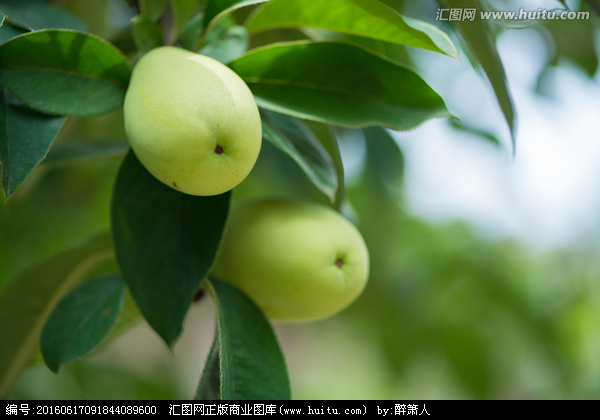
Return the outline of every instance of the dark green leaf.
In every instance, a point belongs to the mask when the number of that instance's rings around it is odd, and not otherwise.
[[[439,333],[439,339],[447,357],[454,369],[462,381],[478,399],[484,399],[488,395],[491,382],[491,374],[486,352],[486,342],[472,330],[466,328],[458,329],[448,326],[444,331]]]
[[[412,61],[408,52],[408,47],[398,44],[382,41],[377,39],[369,38],[327,30],[305,27],[301,31],[308,36],[311,40],[319,42],[328,41],[349,43],[363,48],[381,56],[401,64],[412,65]]]
[[[204,16],[204,12],[199,12],[190,19],[184,30],[182,34],[181,41],[182,48],[187,49],[194,52],[197,50],[196,45],[200,38],[203,32],[204,27],[203,20]]]
[[[162,45],[163,43],[163,36],[161,27],[152,20],[147,17],[140,15],[131,20],[133,39],[138,49],[143,53],[147,52]]]
[[[478,17],[472,21],[468,20],[454,21],[450,22],[458,28],[469,50],[473,57],[481,66],[491,84],[502,111],[510,129],[514,149],[515,143],[515,115],[513,102],[507,85],[505,72],[496,48],[489,35],[489,30],[486,21],[480,20]],[[478,11],[483,10],[479,0],[438,0],[442,5],[452,8],[474,8]]]
[[[381,127],[370,127],[363,129],[363,131],[369,147],[369,158],[375,158],[377,163],[373,162],[369,168],[374,174],[378,174],[385,185],[393,189],[398,190],[402,184],[404,173],[404,157],[395,140],[387,130]]]
[[[554,20],[543,25],[541,29],[542,36],[547,39],[549,33],[551,37],[550,42],[552,45],[549,49],[551,52],[550,60],[552,65],[558,65],[565,57],[573,61],[581,66],[592,79],[595,75],[598,67],[598,56],[596,53],[596,29],[593,18],[584,20]]]
[[[50,315],[42,331],[40,345],[43,358],[46,365],[57,374],[63,365],[84,355],[94,348],[105,338],[115,321],[122,305],[125,292],[125,285],[118,274],[108,274],[95,277],[74,289],[61,300]]]
[[[246,28],[239,26],[233,26],[221,37],[202,48],[199,52],[200,54],[208,56],[226,64],[242,55],[247,51],[249,44],[249,38]]]
[[[131,72],[125,57],[113,46],[96,36],[68,30],[42,30],[18,36],[0,45],[0,83],[27,105],[42,112],[61,115],[86,116],[102,114],[122,105]]]
[[[126,157],[119,172],[113,194],[111,215],[116,254],[124,278],[142,313],[148,322],[170,347],[174,344],[181,331],[183,321],[193,297],[200,283],[204,279],[213,263],[221,237],[229,207],[230,193],[206,197],[183,194],[159,182],[143,167],[131,150]]]
[[[0,8],[6,15],[8,21],[13,25],[25,30],[58,29],[71,29],[81,31],[87,31],[86,25],[75,16],[69,12],[64,10],[39,4],[33,4],[16,7],[8,6],[4,4],[0,4]]]
[[[211,32],[218,24],[221,20],[236,10],[246,6],[257,4],[268,0],[209,0],[205,11],[204,20],[204,25],[206,26],[205,35]]]
[[[168,0],[138,0],[139,2],[140,14],[149,18],[154,21],[157,21],[163,14],[167,6]]]
[[[206,25],[219,23],[211,21],[215,20],[219,20],[236,10],[243,7],[264,2],[268,0],[209,0],[205,12],[205,23]]]
[[[207,358],[205,365],[194,399],[197,400],[221,400],[221,385],[220,364],[220,360],[219,356],[220,352],[219,339],[218,330]]]
[[[331,158],[334,166],[337,180],[337,189],[334,201],[333,206],[337,211],[341,211],[346,206],[345,177],[342,159],[338,141],[339,136],[338,129],[322,123],[306,120],[305,122],[310,129],[317,137]]]
[[[27,31],[25,31],[14,26],[9,24],[10,23],[4,22],[6,23],[1,26],[0,27],[0,44],[2,44],[11,39],[26,32]]]
[[[4,398],[38,347],[41,330],[50,311],[67,291],[84,279],[89,271],[100,262],[111,257],[113,252],[109,236],[105,235],[77,248],[56,255],[22,272],[3,290],[0,296],[0,345],[0,398]]]
[[[269,400],[290,399],[291,395],[286,365],[272,328],[268,321],[252,301],[232,285],[218,280],[210,279],[209,286],[217,307],[217,319],[220,348],[221,390],[222,399],[227,400]]]
[[[51,165],[61,165],[84,161],[121,157],[125,155],[129,149],[128,144],[123,142],[109,141],[94,141],[82,140],[53,146],[48,153],[46,157],[41,163]]]
[[[2,170],[2,187],[7,200],[15,190],[44,158],[65,120],[65,117],[56,117],[42,114],[22,104],[2,87],[0,93],[0,162]]]
[[[1,3],[10,6],[17,7],[21,7],[24,3],[33,4],[47,3],[51,0],[2,0]]]
[[[305,119],[310,119],[331,124],[356,128],[374,125],[380,125],[397,130],[411,129],[431,118],[450,116],[441,97],[411,70],[353,45],[327,42],[320,43],[298,42],[272,46],[252,51],[228,64],[250,87],[259,106],[278,112]]]
[[[262,110],[262,116],[263,137],[269,141],[285,153],[295,160],[315,186],[330,198],[331,202],[334,202],[338,184],[336,170],[332,159],[316,137],[302,122],[292,117],[266,110]]]
[[[453,57],[458,58],[456,49],[446,34],[430,24],[417,20],[404,17],[391,8],[376,0],[271,0],[263,6],[252,17],[247,24],[247,29],[251,32],[283,27],[315,27],[375,39],[382,41],[430,50],[446,54]]]
[[[197,0],[170,0],[171,6],[171,10],[173,18],[173,25],[171,37],[171,41],[173,42],[182,34],[194,12],[197,5]]]

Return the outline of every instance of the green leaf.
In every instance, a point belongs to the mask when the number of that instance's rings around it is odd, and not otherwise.
[[[315,28],[305,27],[301,31],[312,40],[319,42],[328,41],[349,43],[365,49],[383,57],[401,64],[412,65],[412,61],[407,51],[408,47],[398,44],[382,41],[377,39],[369,38],[327,30]]]
[[[71,142],[64,144],[59,144],[52,147],[44,159],[41,163],[47,165],[65,165],[85,161],[123,157],[129,149],[128,144],[123,142],[109,141],[95,141],[83,140]]]
[[[28,31],[34,31],[44,29],[71,29],[79,31],[87,31],[86,25],[75,16],[69,12],[64,10],[39,4],[35,4],[25,5],[21,7],[12,7],[4,4],[0,4],[1,11],[6,15],[8,22],[15,26]]]
[[[124,160],[119,172],[113,193],[111,213],[111,220],[117,258],[123,277],[146,320],[163,339],[171,347],[181,332],[183,321],[196,290],[212,266],[224,227],[230,201],[230,193],[206,197],[183,194],[157,180],[143,167],[131,150]]]
[[[26,32],[27,31],[25,31],[14,26],[9,24],[8,22],[4,22],[6,23],[0,26],[0,44],[2,44],[11,39]]]
[[[30,360],[38,346],[41,330],[51,310],[66,292],[85,278],[87,273],[99,263],[111,257],[113,253],[109,237],[105,235],[97,238],[77,248],[60,253],[22,272],[0,294],[0,374],[0,398],[4,398]]]
[[[134,41],[138,49],[143,53],[147,52],[162,45],[163,43],[163,36],[161,27],[152,20],[147,17],[139,15],[132,19],[131,23],[132,25],[132,32]]]
[[[332,159],[316,137],[304,123],[292,117],[266,110],[262,110],[261,115],[263,131],[263,137],[292,158],[298,164],[315,186],[334,202],[338,185],[336,170]]]
[[[263,6],[251,17],[246,26],[250,32],[254,32],[273,28],[312,27],[331,30],[397,44],[405,45],[443,53],[453,57],[458,58],[457,50],[446,34],[432,25],[415,19],[404,17],[391,8],[376,0],[271,0]]]
[[[125,291],[125,285],[118,274],[108,274],[95,277],[74,289],[61,300],[50,315],[42,331],[40,345],[43,358],[46,365],[57,374],[63,365],[84,355],[98,345],[106,336],[115,322],[123,302]]]
[[[580,65],[586,72],[591,79],[595,76],[599,62],[596,52],[596,29],[593,18],[584,20],[555,20],[546,23],[539,29],[545,38],[550,34],[552,44],[550,62],[553,65],[558,65],[560,61],[566,58]],[[600,7],[600,3],[596,6]]]
[[[500,147],[501,143],[497,136],[487,131],[479,129],[470,125],[458,121],[453,119],[449,119],[448,121],[451,126],[459,131],[473,135],[483,139],[495,146]]]
[[[341,211],[346,204],[345,180],[344,169],[338,141],[339,136],[337,131],[340,130],[325,124],[314,121],[306,120],[305,122],[311,131],[315,134],[326,151],[331,158],[334,166],[337,180],[337,189],[333,204],[333,208],[338,211]]]
[[[168,0],[139,0],[140,14],[147,17],[153,21],[157,21],[163,14],[167,6]]]
[[[45,115],[25,106],[3,88],[0,89],[0,162],[2,170],[2,187],[7,200],[15,190],[44,158],[62,126],[66,118]]]
[[[174,42],[184,31],[188,22],[192,16],[194,12],[197,5],[197,0],[170,0],[171,6],[171,10],[173,18],[173,26],[171,36],[171,42]]]
[[[204,12],[202,11],[193,16],[188,23],[185,28],[182,34],[181,38],[181,42],[182,48],[187,49],[194,52],[197,50],[195,46],[199,40],[203,32],[204,26],[203,20],[204,16]]]
[[[199,52],[201,54],[216,59],[222,63],[226,64],[239,57],[245,53],[248,49],[249,43],[249,36],[247,31],[244,27],[238,26],[233,26],[221,37],[202,48]]]
[[[220,351],[218,330],[206,361],[206,362],[194,399],[197,400],[221,400],[221,386],[220,363],[220,359],[219,355]]]
[[[93,35],[67,30],[43,30],[20,35],[0,45],[0,82],[12,93],[23,102],[38,111],[60,115],[89,116],[105,113],[122,105],[125,95],[131,71],[125,57],[111,44]]]
[[[236,10],[246,6],[257,4],[268,0],[209,0],[205,10],[204,23],[206,26],[205,35],[209,33],[221,20]]]
[[[291,394],[286,365],[272,328],[268,321],[252,301],[232,285],[212,278],[208,283],[217,307],[217,324],[220,350],[221,394],[223,400],[276,400],[291,399]]]
[[[370,127],[363,129],[364,136],[368,143],[369,151],[368,155],[371,160],[369,170],[374,175],[378,175],[386,186],[390,187],[395,190],[399,190],[402,185],[404,174],[404,156],[396,141],[387,130],[381,127]],[[375,163],[372,159],[376,159]]]
[[[321,43],[295,42],[253,50],[228,65],[244,80],[252,91],[259,106],[274,111],[298,117],[346,127],[360,128],[373,125],[380,125],[397,130],[408,130],[431,118],[450,116],[441,97],[426,84],[417,74],[405,67],[350,44],[325,42]]]
[[[474,20],[454,21],[450,22],[457,27],[461,34],[469,50],[473,57],[481,66],[492,86],[501,109],[508,124],[511,134],[513,146],[513,151],[515,146],[515,114],[513,102],[507,85],[505,72],[501,61],[495,46],[490,37],[487,22],[477,18]],[[440,4],[452,8],[476,8],[478,11],[483,10],[479,0],[439,0]]]
[[[6,16],[1,10],[0,12],[0,27],[4,24],[6,17]]]

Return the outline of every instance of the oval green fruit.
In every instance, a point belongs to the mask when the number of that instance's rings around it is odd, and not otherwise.
[[[151,174],[166,185],[188,194],[203,196],[221,194],[235,187],[246,177],[254,165],[260,150],[262,135],[260,115],[252,93],[240,77],[227,67],[216,60],[175,47],[161,47],[153,50],[142,57],[134,69],[125,99],[124,108],[125,129],[132,149],[140,161]]]
[[[369,255],[362,236],[350,222],[329,207],[290,199],[263,199],[246,201],[235,207],[230,216],[219,255],[212,273],[214,277],[231,283],[246,293],[270,319],[300,321],[314,320],[332,316],[348,306],[360,295],[367,282],[369,269]]]

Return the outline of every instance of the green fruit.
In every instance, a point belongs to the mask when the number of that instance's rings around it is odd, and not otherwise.
[[[214,195],[223,193],[233,188],[244,180],[254,165],[260,150],[262,135],[261,122],[257,106],[250,90],[238,75],[216,60],[175,47],[161,47],[153,50],[142,57],[134,69],[124,103],[125,128],[131,147],[140,161],[152,175],[165,184],[182,192],[194,195]]]
[[[294,200],[278,199],[260,199],[246,202],[234,208],[230,216],[219,255],[212,274],[216,278],[229,282],[245,292],[269,318],[280,320],[314,320],[334,315],[352,303],[361,293],[367,283],[369,268],[368,251],[361,235],[353,225],[338,213],[328,207]]]

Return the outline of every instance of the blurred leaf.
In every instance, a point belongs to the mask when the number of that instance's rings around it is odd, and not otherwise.
[[[551,64],[557,66],[561,59],[568,58],[583,68],[589,77],[593,78],[596,73],[598,66],[598,56],[596,52],[596,29],[592,19],[587,20],[554,20],[543,25],[543,29],[549,31],[555,44],[551,50],[555,53],[551,58]]]
[[[221,20],[236,10],[246,6],[257,4],[268,0],[209,0],[205,10],[204,21],[204,25],[206,26],[205,35],[211,32],[220,21]]]
[[[249,43],[249,36],[246,29],[240,26],[233,26],[221,37],[202,48],[199,52],[201,54],[216,59],[222,63],[226,64],[239,57],[245,53],[248,49]]]
[[[209,33],[205,33],[201,40],[203,46],[208,45],[224,36],[228,30],[235,26],[235,22],[231,16],[227,16],[219,20],[219,21],[212,29]]]
[[[63,297],[50,315],[42,331],[40,344],[44,362],[53,372],[57,373],[63,365],[84,355],[98,345],[105,337],[115,322],[123,301],[125,290],[125,285],[118,274],[109,274],[92,278],[79,286]]]
[[[147,52],[162,45],[163,43],[163,36],[161,27],[152,20],[142,15],[138,15],[131,21],[133,38],[138,49],[143,53]]]
[[[55,145],[50,150],[41,164],[58,165],[69,164],[77,162],[93,160],[98,159],[113,158],[125,155],[129,149],[128,144],[123,142],[107,141],[84,141],[77,141]]]
[[[165,185],[153,177],[130,151],[125,158],[118,175],[113,194],[111,220],[117,258],[123,277],[146,320],[171,348],[180,333],[184,318],[194,295],[213,263],[221,237],[228,211],[231,192],[213,196],[194,196],[181,193]]]
[[[50,29],[71,29],[79,31],[87,31],[86,25],[82,22],[74,15],[68,11],[39,4],[21,4],[17,7],[8,6],[0,3],[0,8],[11,24],[27,31],[33,30]]]
[[[0,46],[0,82],[10,91],[28,106],[46,113],[62,115],[87,116],[105,113],[122,105],[130,75],[130,69],[125,57],[116,48],[105,41],[93,35],[63,30],[42,30],[21,35],[8,41]]]
[[[85,278],[86,274],[97,264],[113,255],[112,247],[109,235],[103,235],[79,247],[63,252],[27,269],[16,277],[0,294],[0,337],[0,398],[4,398],[18,377],[23,368],[28,364],[39,343],[40,334],[45,321],[51,310],[66,292]]]
[[[63,125],[65,118],[45,115],[25,106],[3,88],[0,89],[0,162],[2,170],[2,187],[7,200],[16,189],[45,157],[52,143]]]
[[[453,329],[449,327],[439,334],[439,338],[448,358],[461,380],[478,399],[486,398],[490,389],[491,377],[490,367],[486,359],[486,350],[485,343],[472,331],[465,328],[459,329]]]
[[[315,136],[304,123],[292,117],[266,110],[261,110],[263,137],[292,158],[302,169],[315,186],[325,194],[334,203],[338,184],[335,166],[330,156]]]
[[[286,365],[281,351],[269,322],[252,301],[232,285],[212,278],[208,283],[217,307],[217,321],[219,341],[221,380],[221,395],[223,400],[283,400],[291,399],[291,394]]]
[[[501,109],[504,115],[510,129],[513,146],[513,152],[515,147],[515,114],[513,102],[507,85],[505,72],[496,48],[489,35],[489,29],[486,22],[477,17],[474,21],[467,20],[461,21],[453,20],[451,23],[457,27],[461,34],[470,52],[478,63],[480,64],[492,86]],[[437,0],[446,7],[455,8],[474,8],[478,11],[484,10],[483,9],[479,0]]]
[[[494,135],[484,130],[481,130],[471,126],[465,124],[454,119],[449,119],[449,124],[454,128],[463,132],[471,134],[484,139],[490,143],[496,146],[500,146],[501,144],[500,140]]]
[[[196,8],[198,1],[196,0],[170,0],[171,8],[173,19],[173,26],[171,36],[172,43],[182,34],[194,12]]]
[[[0,44],[2,44],[11,39],[26,32],[27,31],[25,31],[14,26],[9,24],[10,23],[6,22],[4,24],[0,26]]]
[[[203,20],[204,16],[204,12],[202,11],[193,16],[188,23],[185,28],[182,34],[181,40],[182,48],[187,49],[194,52],[196,51],[196,44],[200,38],[203,32],[204,26]]]
[[[369,168],[375,173],[379,173],[384,184],[397,192],[401,188],[404,174],[404,157],[394,138],[387,130],[381,127],[370,127],[363,130],[366,139],[369,144],[369,158],[376,159],[376,163]]]
[[[0,11],[0,28],[3,25],[6,18],[6,15]]]
[[[329,43],[295,42],[253,50],[228,65],[246,82],[252,91],[259,106],[267,109],[301,118],[348,127],[358,128],[374,125],[380,125],[397,130],[408,130],[431,118],[452,116],[447,110],[441,97],[426,84],[418,75],[406,68],[352,45],[340,43]]]
[[[379,40],[443,53],[458,59],[458,52],[446,34],[432,25],[421,21],[404,17],[386,5],[376,0],[272,0],[260,8],[250,19],[246,26],[252,32],[281,27],[316,27]]]
[[[140,14],[147,17],[153,21],[157,21],[163,14],[166,8],[167,4],[169,0],[138,0],[139,2]]]
[[[36,4],[43,3],[47,3],[51,0],[2,0],[1,3],[9,6],[18,7],[23,5],[23,3]]]
[[[219,353],[220,355],[219,338],[218,331],[217,331],[203,370],[203,372],[194,399],[197,400],[221,400],[221,385],[220,362]]]

